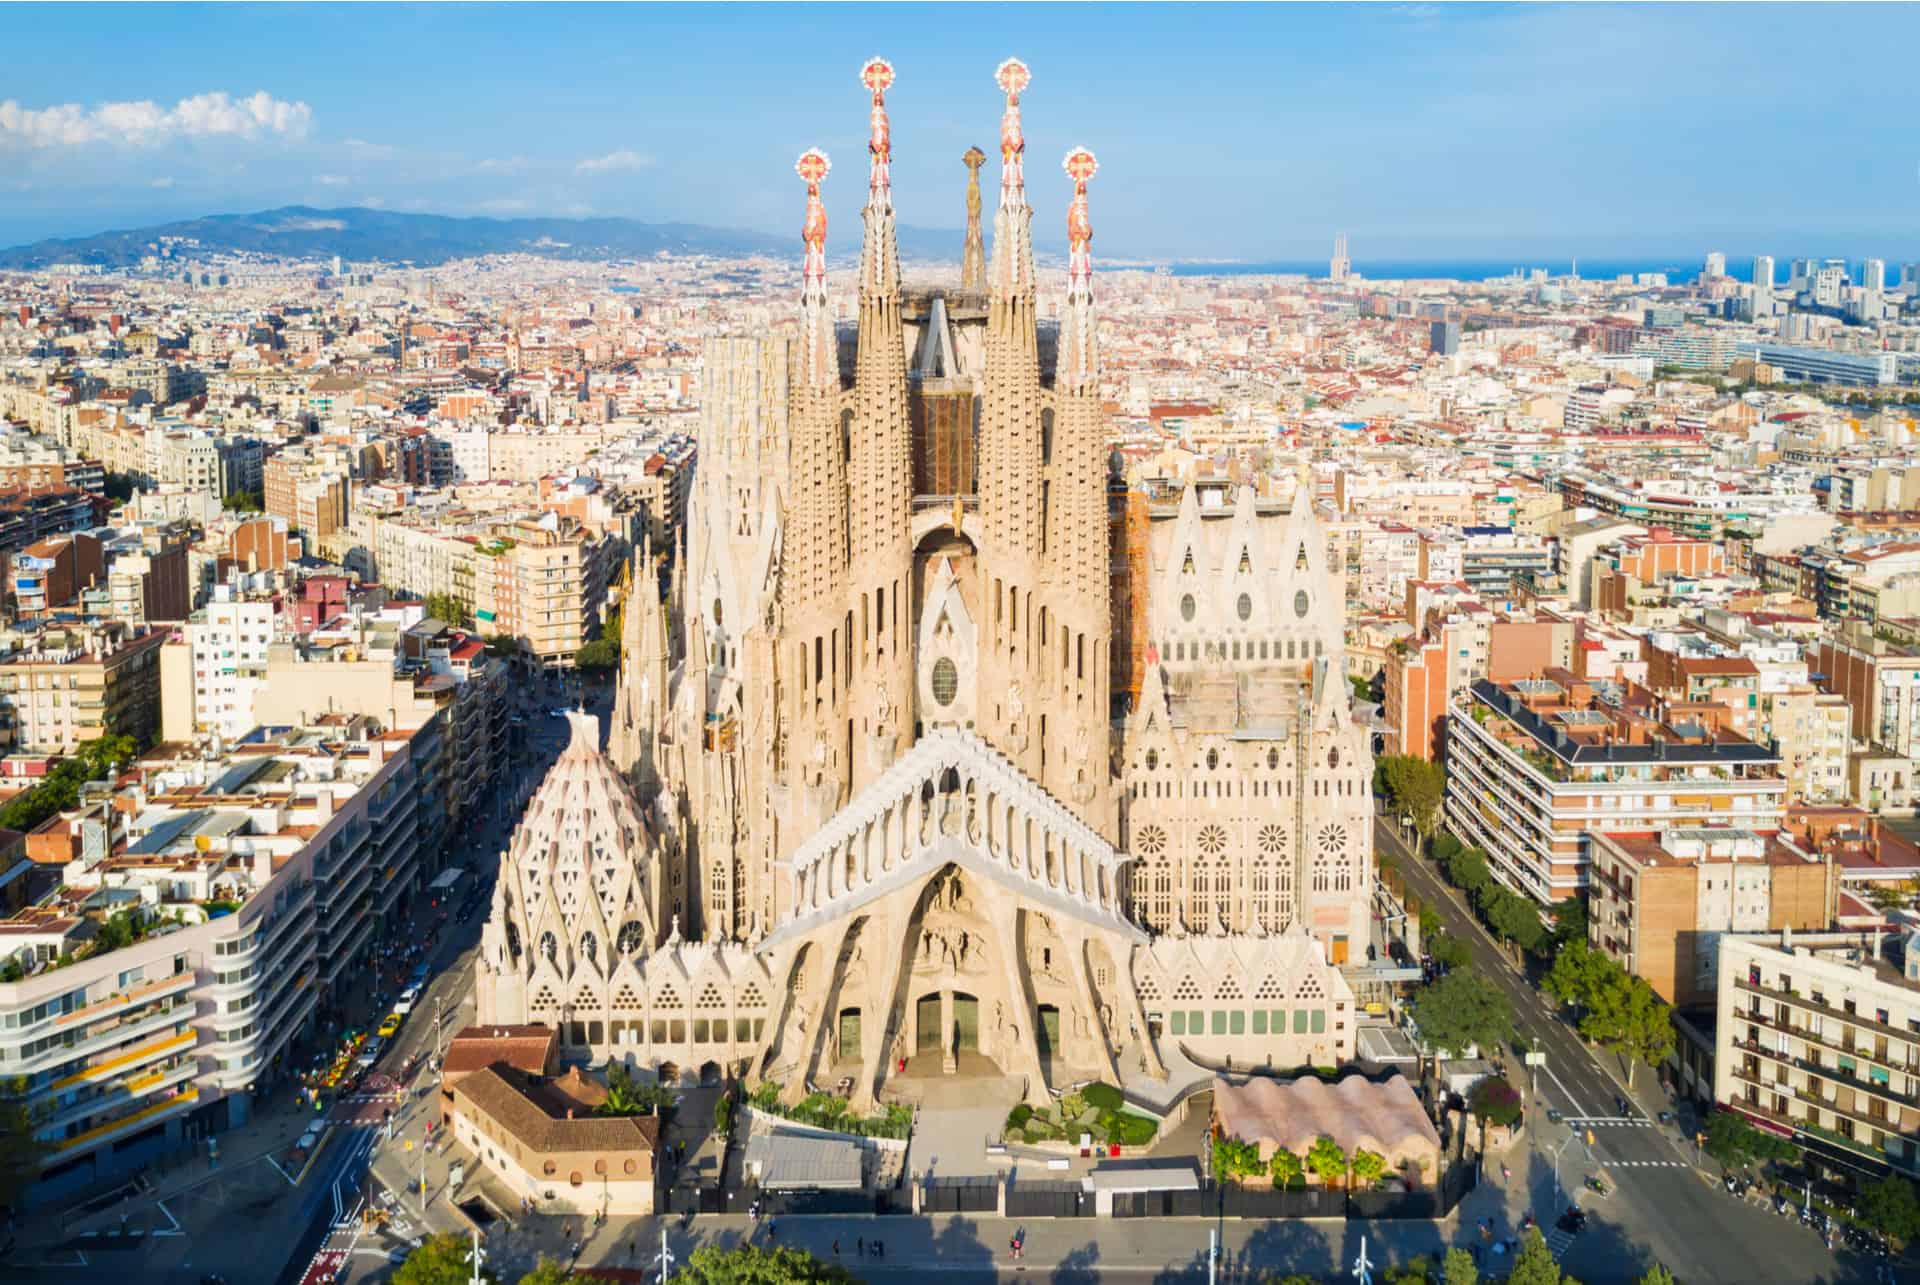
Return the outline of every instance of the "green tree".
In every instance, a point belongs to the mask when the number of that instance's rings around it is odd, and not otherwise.
[[[412,1251],[390,1279],[393,1285],[465,1285],[473,1279],[468,1258],[470,1247],[468,1239],[457,1234],[447,1233],[430,1237]],[[493,1272],[483,1266],[480,1274],[482,1280],[492,1282],[498,1279]]]
[[[587,1285],[598,1278],[571,1272],[563,1262],[543,1255],[538,1260],[534,1268],[519,1277],[517,1285]]]
[[[1305,1168],[1304,1162],[1297,1154],[1282,1149],[1276,1151],[1269,1161],[1268,1170],[1276,1188],[1286,1189],[1299,1185],[1304,1176]]]
[[[851,1283],[857,1279],[841,1267],[821,1261],[805,1251],[786,1245],[763,1248],[752,1244],[732,1249],[708,1246],[694,1250],[670,1281],[670,1285],[805,1285],[816,1282]]]
[[[1460,851],[1463,845],[1453,834],[1444,831],[1434,837],[1431,847],[1431,854],[1435,860],[1444,864]]]
[[[1497,884],[1488,884],[1495,892],[1489,899],[1484,914],[1488,924],[1500,938],[1521,950],[1529,952],[1539,947],[1546,938],[1547,931],[1532,900],[1508,891]]]
[[[1463,848],[1447,863],[1445,872],[1449,881],[1470,894],[1475,894],[1492,882],[1485,852],[1477,848]]]
[[[617,639],[603,637],[590,641],[577,650],[575,657],[576,669],[600,677],[615,672],[620,664],[620,649]]]
[[[1677,1285],[1671,1273],[1663,1266],[1659,1264],[1653,1264],[1639,1279],[1636,1285]]]
[[[1429,1285],[1433,1264],[1423,1255],[1417,1255],[1399,1267],[1387,1267],[1381,1279],[1384,1285]]]
[[[454,595],[446,593],[431,593],[424,596],[423,605],[426,615],[456,628],[471,628],[473,621],[471,611],[465,602]]]
[[[1409,817],[1424,842],[1431,839],[1439,828],[1445,792],[1445,773],[1439,764],[1411,755],[1389,755],[1377,760],[1377,771],[1390,807],[1395,813]]]
[[[1465,942],[1444,932],[1435,932],[1426,938],[1426,951],[1436,964],[1449,969],[1463,967],[1472,962],[1471,950]]]
[[[1260,1173],[1263,1167],[1256,1144],[1236,1137],[1222,1135],[1214,1139],[1212,1149],[1212,1172],[1216,1178],[1240,1178]]]
[[[1627,974],[1617,965],[1612,965],[1613,970],[1593,992],[1587,1013],[1579,1023],[1580,1032],[1620,1056],[1626,1065],[1629,1089],[1632,1084],[1634,1066],[1641,1061],[1655,1069],[1672,1053],[1676,1038],[1671,1019],[1671,1007],[1659,998],[1644,979]]]
[[[263,511],[263,492],[255,490],[235,490],[230,492],[222,499],[222,507],[225,511],[237,513],[258,513]]]
[[[28,1089],[25,1078],[16,1078],[8,1083],[8,1098],[0,1101],[0,1208],[17,1209],[21,1200],[36,1179],[41,1163],[51,1151],[50,1147],[33,1135],[31,1118],[24,1104],[18,1098]]]
[[[1443,1268],[1443,1285],[1479,1285],[1479,1272],[1471,1254],[1465,1249],[1456,1247],[1448,1250],[1445,1257]]]
[[[1379,1182],[1385,1176],[1387,1169],[1385,1157],[1378,1153],[1363,1149],[1356,1149],[1351,1158],[1350,1165],[1351,1174],[1356,1185],[1363,1185],[1369,1189]]]
[[[1859,1206],[1860,1217],[1870,1225],[1890,1237],[1903,1241],[1912,1240],[1920,1231],[1920,1203],[1913,1183],[1895,1174],[1867,1183],[1862,1191]]]
[[[1551,945],[1556,951],[1577,942],[1584,945],[1588,938],[1588,924],[1585,900],[1576,895],[1566,898],[1552,907],[1553,924]]]
[[[1508,1279],[1508,1285],[1562,1285],[1562,1274],[1539,1229],[1535,1227],[1529,1230],[1516,1257]]]
[[[1585,1007],[1589,1002],[1607,959],[1580,940],[1564,945],[1556,954],[1552,965],[1542,982],[1542,989],[1555,1000],[1576,1009]]]
[[[1331,1187],[1337,1180],[1344,1180],[1349,1168],[1349,1161],[1345,1152],[1333,1138],[1323,1135],[1315,1141],[1306,1158],[1307,1167],[1327,1186]]]
[[[1415,1022],[1430,1051],[1445,1049],[1459,1055],[1472,1045],[1491,1051],[1510,1041],[1514,1027],[1512,1007],[1506,996],[1486,976],[1471,970],[1455,970],[1421,988],[1414,998],[1412,1009]]]
[[[607,1070],[607,1099],[594,1109],[596,1115],[606,1117],[622,1117],[658,1114],[665,1118],[672,1103],[672,1091],[659,1083],[642,1083],[634,1080],[624,1064],[610,1061]]]
[[[1787,1140],[1761,1130],[1733,1111],[1719,1110],[1708,1117],[1703,1149],[1727,1168],[1741,1168],[1756,1161],[1775,1160],[1792,1160],[1799,1151]]]

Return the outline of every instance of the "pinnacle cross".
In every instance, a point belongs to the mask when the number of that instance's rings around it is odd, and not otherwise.
[[[1095,384],[1095,330],[1092,312],[1091,265],[1092,231],[1088,206],[1087,185],[1098,169],[1098,161],[1089,149],[1073,148],[1064,159],[1063,168],[1074,184],[1074,193],[1066,216],[1070,250],[1066,313],[1062,352],[1063,376],[1074,390],[1090,390]]]
[[[1070,250],[1069,287],[1090,285],[1091,266],[1090,249],[1092,233],[1087,200],[1087,183],[1098,171],[1098,161],[1090,150],[1080,147],[1069,152],[1062,166],[1074,184],[1074,195],[1068,209],[1067,224]]]
[[[1020,96],[1031,82],[1031,73],[1025,64],[1016,58],[1008,58],[997,68],[995,79],[1007,98],[1002,123],[1000,141],[1003,165],[1001,206],[1007,208],[1024,205],[1024,178],[1022,165],[1025,143],[1021,125]]]
[[[863,65],[860,75],[861,82],[871,93],[869,152],[871,166],[869,203],[875,205],[890,204],[890,127],[884,100],[885,91],[894,83],[895,73],[891,64],[883,58],[873,57]]]
[[[827,234],[827,215],[820,197],[820,185],[831,170],[831,162],[826,153],[818,148],[810,148],[797,159],[795,170],[807,187],[807,208],[801,236],[805,245],[802,304],[809,373],[815,383],[824,383],[828,376],[827,364],[833,356],[829,343],[831,322],[828,314],[824,247]]]

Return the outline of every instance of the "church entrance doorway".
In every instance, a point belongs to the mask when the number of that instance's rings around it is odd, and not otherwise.
[[[918,1002],[916,1012],[916,1052],[922,1053],[943,1051],[943,1041],[945,1033],[943,1029],[941,995],[935,993],[922,997]]]
[[[841,1058],[859,1057],[862,1048],[861,1037],[861,1010],[857,1008],[849,1008],[841,1011],[839,1018],[838,1041]]]
[[[974,996],[955,992],[953,1000],[954,1024],[953,1040],[956,1051],[977,1053],[979,1049],[979,1000]]]
[[[1043,1059],[1052,1057],[1060,1048],[1060,1013],[1056,1005],[1041,1005],[1038,1010],[1038,1019],[1035,1030],[1039,1054]]]

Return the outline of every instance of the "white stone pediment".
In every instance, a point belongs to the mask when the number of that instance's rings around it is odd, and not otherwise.
[[[763,952],[828,920],[839,918],[952,864],[1015,892],[1025,903],[1145,942],[1147,936],[1121,913],[1121,878],[1128,858],[970,731],[944,727],[929,734],[831,818],[790,859],[797,897],[786,922],[759,946]]]

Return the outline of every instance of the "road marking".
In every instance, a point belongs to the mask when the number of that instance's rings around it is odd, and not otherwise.
[[[1544,1065],[1540,1068],[1545,1071],[1549,1079],[1558,1087],[1570,1106],[1578,1110],[1581,1105],[1578,1100],[1559,1078],[1554,1073],[1550,1065]]]

